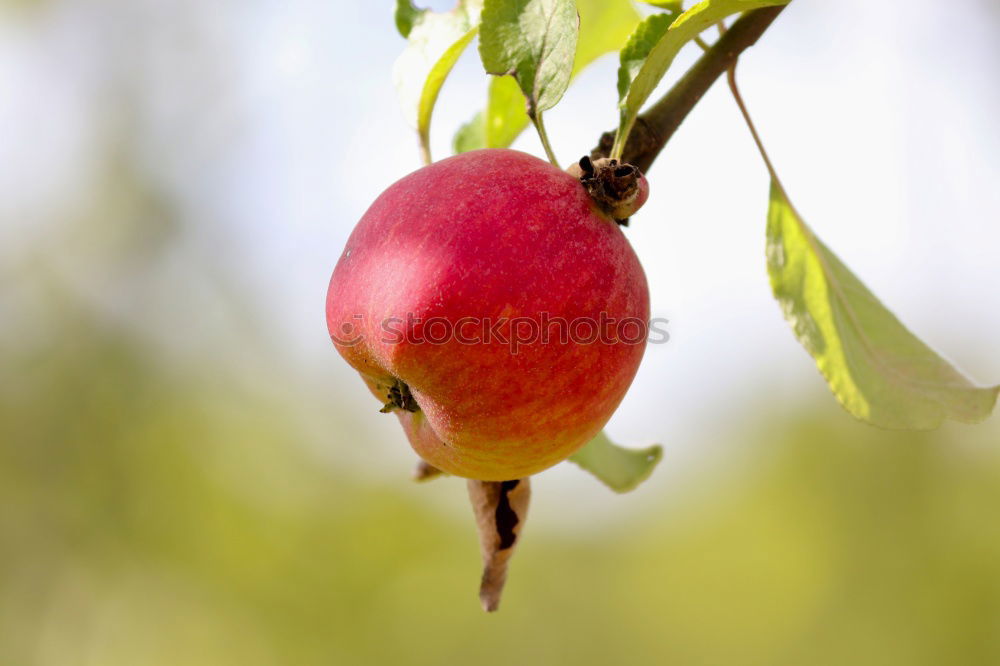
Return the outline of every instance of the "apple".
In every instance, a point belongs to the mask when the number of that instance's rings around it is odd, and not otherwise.
[[[338,351],[361,376],[371,391],[400,421],[415,452],[430,465],[453,475],[486,481],[522,479],[560,462],[594,437],[611,417],[633,380],[644,351],[650,306],[645,274],[617,219],[633,212],[649,193],[644,177],[628,165],[594,165],[586,157],[571,175],[531,155],[512,150],[486,149],[457,155],[417,170],[390,186],[368,209],[349,238],[330,281],[326,305],[327,325]],[[597,196],[605,188],[617,202]]]

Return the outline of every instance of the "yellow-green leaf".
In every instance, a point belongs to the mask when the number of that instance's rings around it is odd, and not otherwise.
[[[455,138],[454,150],[458,153],[481,148],[504,148],[510,145],[530,122],[526,112],[525,100],[516,81],[510,77],[493,77],[490,82],[486,109],[477,113],[471,121],[461,127]]]
[[[420,97],[418,112],[418,130],[423,144],[429,144],[429,138],[430,124],[434,106],[443,83],[460,56],[477,32],[478,28],[473,28],[450,46],[436,63],[428,75]]]
[[[479,111],[470,121],[462,125],[453,137],[453,149],[456,154],[483,148],[488,147],[486,133],[484,111]]]
[[[429,142],[430,124],[435,103],[442,86],[461,54],[477,33],[482,0],[463,0],[456,8],[448,12],[421,11],[415,15],[404,11],[400,20],[400,8],[397,8],[397,24],[401,25],[401,31],[407,27],[407,20],[412,22],[407,31],[408,45],[394,65],[393,76],[399,100],[407,121],[417,130],[426,161],[430,161]],[[408,3],[401,3],[399,7],[413,7]]]
[[[574,76],[588,65],[601,56],[621,49],[631,32],[640,20],[640,16],[628,0],[577,0],[577,6],[580,16],[580,33],[576,59],[573,72]]]
[[[639,27],[622,52],[619,73],[619,107],[620,119],[615,151],[616,156],[624,143],[640,110],[667,71],[680,49],[704,30],[734,14],[762,7],[788,4],[789,0],[703,0],[680,15],[662,32],[651,28],[661,28],[664,20],[658,17],[670,15],[654,15],[647,18]]]
[[[650,15],[637,26],[622,49],[619,56],[620,62],[618,73],[618,92],[620,100],[624,100],[628,93],[633,81],[644,64],[653,48],[659,43],[677,17],[666,13]]]
[[[772,181],[767,229],[767,261],[772,289],[797,337],[813,358],[840,403],[856,418],[884,428],[926,429],[937,427],[946,418],[968,423],[979,422],[992,412],[1000,387],[980,388],[910,332],[820,240],[797,214],[780,185]]]
[[[649,477],[662,457],[662,449],[658,444],[642,449],[628,449],[616,446],[602,431],[597,437],[567,459],[592,474],[616,492],[623,493],[632,490]]]
[[[678,15],[683,12],[682,1],[680,0],[639,0],[642,2],[665,10],[670,13]]]

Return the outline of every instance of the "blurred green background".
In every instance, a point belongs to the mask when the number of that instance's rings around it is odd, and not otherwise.
[[[392,105],[388,67],[401,46],[386,13],[320,3],[50,2],[0,4],[0,551],[0,666],[367,664],[991,665],[1000,663],[1000,431],[996,418],[975,428],[950,425],[931,433],[887,433],[855,423],[836,405],[769,300],[762,259],[765,176],[731,197],[743,217],[714,216],[757,239],[747,258],[706,265],[688,281],[658,279],[657,246],[679,262],[699,244],[636,242],[674,326],[671,344],[650,351],[636,388],[611,426],[624,440],[658,437],[667,451],[653,480],[629,496],[616,496],[573,467],[561,466],[535,479],[535,498],[499,613],[486,616],[478,605],[479,552],[463,482],[451,478],[419,486],[406,479],[412,459],[402,435],[329,347],[321,312],[326,280],[350,227],[375,192],[416,165],[416,148]],[[975,189],[981,217],[955,217],[952,240],[931,237],[940,280],[979,283],[948,294],[925,288],[918,274],[893,282],[925,250],[906,230],[938,222],[915,215],[894,238],[869,269],[881,291],[899,291],[907,317],[983,379],[997,381],[995,306],[994,196]],[[790,49],[790,33],[833,29],[818,7],[790,13],[775,49]],[[357,154],[353,133],[377,146],[367,180],[345,180],[340,153]],[[997,174],[996,134],[984,134],[971,159],[993,159],[982,178]],[[349,72],[345,60],[363,39],[373,42],[370,63]],[[996,26],[995,7],[972,1],[969,20]],[[613,89],[613,61],[579,85]],[[998,100],[975,72],[966,76],[986,110]],[[680,194],[656,203],[641,222],[675,218],[654,212],[686,204]],[[953,201],[968,183],[936,180],[939,196]],[[936,18],[930,2],[900,21]],[[748,65],[744,88],[768,86]],[[742,294],[744,268],[754,274],[753,297]],[[958,58],[982,56],[973,37]],[[906,49],[874,38],[867,47]],[[444,115],[462,120],[472,103]],[[733,304],[750,297],[754,315]]]
[[[123,327],[100,320],[71,300],[56,297],[39,324],[70,334],[4,343],[3,403],[0,412],[0,664],[374,664],[511,663],[846,664],[995,664],[1000,660],[1000,467],[995,426],[952,428],[920,435],[881,432],[852,422],[837,410],[798,405],[795,419],[756,418],[734,424],[730,446],[714,446],[717,457],[662,492],[640,488],[641,506],[568,533],[548,527],[574,496],[537,497],[499,614],[487,616],[477,606],[478,551],[461,481],[447,478],[412,490],[403,475],[389,483],[360,478],[336,464],[321,465],[304,447],[301,408],[221,367],[173,365]],[[334,409],[325,420],[326,447],[375,446],[343,430]],[[594,482],[584,490],[613,505],[617,498]],[[426,496],[453,503],[453,511],[436,506]]]

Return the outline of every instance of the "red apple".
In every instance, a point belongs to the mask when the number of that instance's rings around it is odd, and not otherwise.
[[[388,188],[365,213],[350,237],[331,278],[326,306],[328,327],[340,354],[361,374],[371,391],[397,415],[419,457],[445,472],[474,479],[497,481],[524,478],[565,459],[599,432],[625,395],[644,353],[649,304],[646,279],[636,255],[618,225],[592,197],[578,179],[533,156],[510,150],[478,150],[446,159],[409,174]],[[645,200],[645,180],[639,175],[639,195]]]

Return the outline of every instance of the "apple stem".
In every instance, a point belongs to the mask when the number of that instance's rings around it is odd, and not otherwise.
[[[467,485],[479,532],[483,569],[479,595],[483,609],[487,612],[493,612],[498,609],[507,574],[508,566],[525,520],[530,499],[530,483],[528,478],[499,482],[469,479]]]
[[[555,156],[549,141],[544,125],[541,111],[528,114],[535,127],[540,139],[548,159],[556,168],[561,168]]]

